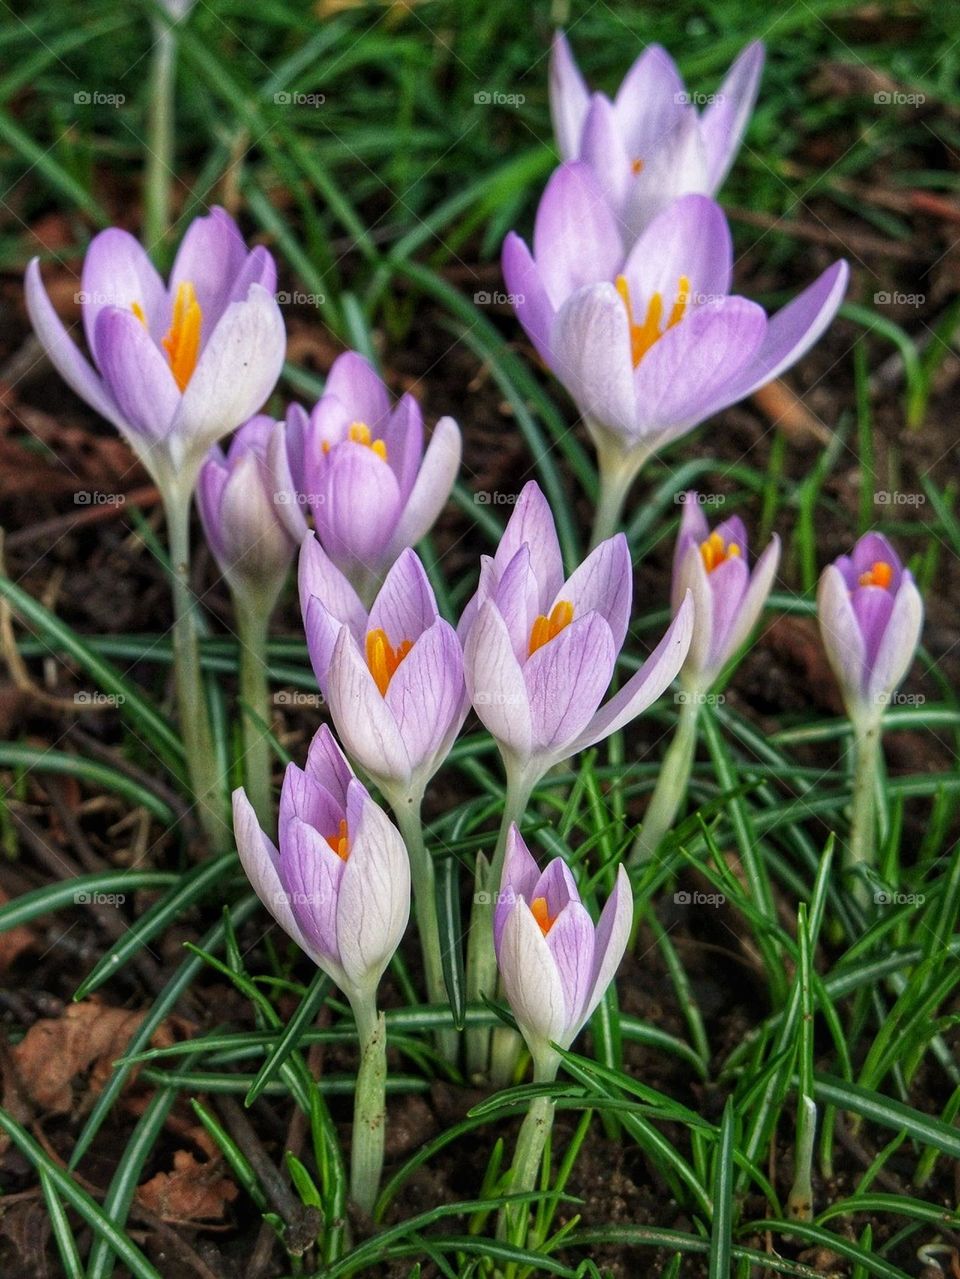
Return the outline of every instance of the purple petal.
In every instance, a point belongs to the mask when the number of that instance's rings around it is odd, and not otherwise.
[[[464,669],[467,692],[479,718],[495,739],[520,759],[528,757],[532,750],[533,740],[530,705],[523,673],[515,655],[509,634],[503,620],[493,603],[485,602],[481,606],[467,637],[464,650]]]
[[[732,238],[726,217],[718,204],[702,195],[690,194],[678,199],[652,221],[633,248],[623,268],[623,273],[629,285],[635,323],[642,323],[648,301],[656,293],[661,294],[666,315],[679,296],[679,282],[683,276],[690,284],[684,295],[687,317],[697,307],[722,300],[728,295],[732,271]]]
[[[390,412],[390,398],[384,383],[368,361],[356,352],[349,351],[338,356],[331,367],[325,386],[324,396],[331,395],[347,408],[351,422],[358,421],[365,423],[375,437],[379,435],[379,428],[385,425]]]
[[[580,1025],[584,1024],[592,1015],[613,979],[624,954],[632,926],[633,900],[629,880],[622,864],[618,868],[616,885],[602,912],[596,928],[594,956],[594,971],[592,977],[591,992],[582,1011]],[[577,1026],[574,1033],[581,1027]]]
[[[423,457],[423,427],[422,416],[418,403],[411,394],[404,394],[384,425],[380,436],[386,448],[388,462],[397,479],[401,502],[406,503],[412,491]]]
[[[605,95],[597,93],[592,96],[582,133],[580,159],[589,165],[605,198],[619,217],[629,184],[633,182],[632,157],[627,152],[612,103]]]
[[[901,561],[895,549],[885,536],[872,530],[862,536],[857,542],[849,559],[842,557],[849,566],[849,572],[844,574],[851,591],[859,586],[861,576],[871,570],[876,563],[885,563],[893,570],[889,588],[896,592],[900,582],[902,571]]]
[[[97,318],[103,309],[110,306],[130,311],[135,302],[141,307],[150,333],[155,341],[165,332],[167,298],[165,285],[139,242],[129,233],[118,228],[110,228],[93,237],[84,259],[81,284],[83,296],[82,316],[88,347],[98,362],[96,331]]]
[[[542,750],[561,751],[584,730],[596,712],[613,674],[617,653],[609,626],[599,614],[593,613],[574,621],[530,657],[522,670],[528,692],[535,745]]]
[[[923,625],[923,602],[909,571],[904,571],[900,585],[896,592],[888,623],[877,647],[869,677],[868,697],[876,703],[882,698],[884,704],[899,685],[913,661]]]
[[[332,716],[340,738],[349,757],[375,778],[397,784],[406,784],[410,779],[412,770],[408,753],[393,714],[382,696],[354,640],[345,626],[341,631],[335,646],[328,673],[328,698]]]
[[[314,774],[305,772],[291,762],[285,770],[281,791],[278,826],[283,829],[288,822],[296,818],[315,829],[326,838],[338,836],[341,821],[345,816],[345,807],[339,794],[333,793]]]
[[[133,313],[106,306],[99,312],[96,341],[99,363],[105,384],[124,418],[135,430],[155,440],[165,438],[181,404],[181,396],[165,356]]]
[[[442,417],[434,428],[415,482],[397,523],[388,551],[390,557],[397,555],[405,547],[414,545],[430,530],[449,498],[460,464],[462,444],[459,428],[451,417]]]
[[[713,640],[716,630],[714,620],[714,595],[698,544],[687,541],[686,552],[675,569],[672,590],[671,610],[675,615],[688,595],[692,598],[694,607],[694,622],[690,647],[683,668],[685,672],[700,676],[710,671],[714,647]]]
[[[701,129],[708,161],[709,182],[712,190],[717,190],[725,179],[739,148],[756,101],[764,63],[764,45],[759,41],[754,41],[743,50],[732,65],[716,96],[716,101],[708,105],[701,119]]]
[[[768,321],[761,307],[743,298],[731,297],[720,302],[699,307],[656,342],[643,358],[637,370],[635,382],[637,400],[645,430],[661,442],[669,441],[700,423],[713,411],[712,404],[745,365],[762,342]]]
[[[677,199],[694,193],[702,196],[710,193],[707,158],[696,111],[689,107],[671,132],[654,145],[646,156],[642,170],[629,187],[623,209],[623,218],[630,243],[640,237],[656,217],[666,214]]]
[[[491,596],[507,628],[517,660],[522,665],[528,657],[532,626],[536,617],[542,612],[549,614],[549,605],[540,606],[540,588],[532,569],[530,549],[528,544],[523,544],[503,573]]]
[[[294,816],[280,830],[280,876],[295,919],[310,948],[318,955],[337,966],[341,965],[336,924],[339,889],[346,864],[330,846],[323,834]]]
[[[842,260],[835,263],[795,299],[770,318],[764,340],[748,366],[728,387],[723,387],[709,413],[715,412],[743,398],[779,376],[810,349],[830,324],[843,299],[849,276],[849,265]]]
[[[409,549],[402,552],[390,570],[371,609],[367,626],[368,631],[382,629],[395,647],[408,640],[414,642],[433,626],[439,616],[434,593],[420,559],[413,550]]]
[[[534,897],[533,890],[540,877],[539,867],[529,851],[515,823],[512,823],[508,831],[503,869],[498,893],[496,897],[494,916],[494,940],[495,950],[499,954],[501,936],[506,919],[513,905],[520,896],[531,902]]]
[[[624,534],[618,534],[598,545],[559,590],[559,597],[570,602],[574,609],[574,617],[581,617],[592,610],[598,612],[608,623],[617,652],[622,647],[629,623],[632,598],[632,564],[628,545]]]
[[[684,83],[673,60],[662,46],[652,44],[636,59],[621,84],[615,99],[615,108],[620,128],[631,157],[643,160],[659,142],[671,133],[684,114]]]
[[[389,465],[363,444],[345,441],[332,450],[313,496],[317,535],[330,558],[348,575],[377,571],[397,523],[400,507],[400,498],[397,480]]]
[[[547,185],[537,211],[534,231],[533,254],[543,285],[552,304],[557,308],[579,288],[614,278],[622,260],[621,240],[616,220],[593,173],[587,165],[576,162],[563,165],[554,172]]]
[[[818,587],[817,604],[818,619],[822,641],[830,664],[838,681],[846,703],[850,707],[862,702],[866,667],[866,650],[865,643],[855,616],[847,583],[839,569],[830,564],[822,573]]]
[[[439,619],[417,639],[408,655],[402,660],[390,682],[385,699],[394,716],[414,770],[431,776],[444,760],[440,749],[451,743],[466,714],[466,705],[462,648],[454,630],[444,619]]]
[[[305,771],[315,781],[322,786],[345,808],[348,785],[353,778],[353,773],[330,728],[324,723],[314,736],[308,749]]]
[[[184,443],[186,451],[206,450],[210,445],[256,413],[274,388],[282,367],[286,343],[284,324],[274,297],[258,285],[252,285],[246,301],[230,303],[204,347],[194,372],[184,391],[172,430]]]
[[[552,511],[539,485],[534,481],[528,481],[521,492],[501,539],[494,560],[494,566],[498,574],[503,574],[523,545],[529,548],[530,564],[538,586],[540,611],[544,611],[555,598],[564,580],[563,562]]]
[[[581,899],[572,873],[561,856],[552,859],[533,885],[528,901],[532,902],[541,897],[545,900],[549,916],[555,919],[571,902],[580,903]]]
[[[242,789],[237,789],[232,796],[235,839],[242,866],[256,894],[277,923],[297,945],[309,953],[311,949],[294,917],[286,891],[282,885],[279,873],[280,854],[260,828],[253,808]]]
[[[376,985],[399,944],[407,925],[410,908],[410,883],[409,860],[399,833],[357,780],[350,785],[349,807],[350,851],[340,884],[337,923],[338,946],[345,973],[358,986]]]
[[[593,921],[584,906],[577,901],[571,901],[561,912],[546,935],[547,945],[554,959],[563,991],[569,1028],[581,1025],[583,1010],[593,991],[595,932]]]
[[[54,367],[71,389],[97,412],[127,436],[130,429],[99,377],[75,344],[56,312],[42,283],[38,259],[34,258],[28,265],[25,277],[25,297],[27,312],[38,339]]]
[[[659,644],[640,669],[597,713],[581,735],[566,751],[566,758],[604,739],[637,717],[666,690],[681,668],[690,646],[694,623],[693,598],[687,596]]]
[[[543,362],[550,365],[550,334],[555,314],[555,309],[548,296],[537,266],[526,244],[516,233],[511,231],[504,241],[501,265],[505,283],[518,319]]]
[[[221,534],[222,524],[220,516],[222,498],[230,473],[224,462],[222,451],[215,447],[210,453],[199,474],[196,492],[196,500],[206,540],[218,564],[222,566],[226,558],[226,546]]]
[[[865,676],[868,680],[882,638],[888,626],[893,607],[894,596],[886,588],[878,586],[866,586],[857,588],[850,597],[856,622],[864,641],[865,649]]]
[[[180,244],[170,276],[169,296],[171,306],[181,283],[193,284],[201,308],[203,319],[201,338],[205,342],[217,324],[229,302],[232,288],[247,259],[246,245],[233,219],[222,208],[214,207],[208,216],[197,218],[191,223]],[[164,324],[169,325],[169,312]]]
[[[549,91],[550,113],[558,148],[563,160],[577,159],[579,155],[580,136],[587,109],[589,96],[587,87],[577,66],[564,32],[558,31],[554,34],[549,67]]]
[[[498,963],[506,996],[522,1033],[533,1053],[542,1052],[550,1042],[558,1042],[563,1046],[568,1027],[567,1011],[562,984],[556,964],[543,935],[527,904],[520,898],[507,916],[502,929]],[[491,997],[494,992],[483,992]]]
[[[631,355],[628,316],[620,295],[612,284],[600,284],[577,292],[558,312],[551,336],[551,367],[573,398],[582,415],[611,431],[630,435],[636,431],[637,403]]]
[[[737,653],[755,626],[765,605],[773,585],[780,559],[780,542],[778,536],[774,534],[769,544],[759,558],[750,577],[749,585],[743,597],[738,611],[723,641],[723,648],[717,655],[719,664],[723,665]]]

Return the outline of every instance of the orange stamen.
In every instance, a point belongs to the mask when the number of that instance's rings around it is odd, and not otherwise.
[[[878,561],[873,564],[870,570],[860,575],[859,586],[878,586],[886,589],[890,586],[893,575],[893,568],[888,562]]]
[[[549,616],[539,615],[534,622],[530,634],[528,656],[532,654],[555,637],[570,624],[574,615],[574,607],[569,601],[559,601],[553,608]]]
[[[531,904],[530,909],[544,937],[553,925],[555,921],[555,917],[550,917],[547,901],[543,896],[535,899]]]
[[[342,860],[346,861],[349,855],[348,836],[348,828],[346,819],[341,819],[337,835],[326,836],[326,841],[331,848]]]
[[[638,176],[642,172],[644,165],[643,160],[639,158],[634,158],[631,163],[631,169],[634,176]]]
[[[367,633],[366,641],[366,661],[382,696],[386,696],[391,679],[402,661],[412,649],[412,641],[404,640],[395,649],[391,644],[384,630],[377,629]]]
[[[185,389],[195,369],[199,353],[202,315],[193,284],[189,282],[181,282],[178,286],[174,304],[171,325],[167,334],[162,340],[162,344],[167,353],[174,378],[181,392]]]
[[[707,540],[701,543],[700,550],[706,570],[709,574],[727,560],[740,557],[741,551],[738,544],[732,542],[728,544],[718,532],[713,532]]]
[[[142,306],[139,301],[134,301],[131,305],[132,312],[145,328],[148,328],[146,317]]]
[[[685,313],[690,294],[690,284],[687,276],[679,276],[676,296],[664,328],[660,328],[664,309],[663,295],[656,291],[648,301],[647,310],[642,323],[635,323],[628,282],[623,275],[617,275],[614,284],[627,312],[631,343],[631,356],[634,369],[638,366],[644,355],[669,329],[679,323]]]

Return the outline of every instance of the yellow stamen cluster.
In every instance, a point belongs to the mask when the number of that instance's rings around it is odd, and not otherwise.
[[[342,860],[346,861],[349,855],[348,834],[348,827],[346,819],[341,819],[337,835],[326,836],[326,841],[331,848]]]
[[[878,561],[873,564],[869,570],[859,576],[859,586],[878,586],[885,589],[889,589],[893,576],[893,568],[888,562]]]
[[[712,572],[723,563],[730,559],[740,558],[741,552],[739,545],[733,542],[726,543],[721,535],[717,532],[713,532],[708,539],[701,543],[700,550],[705,567],[708,573]]]
[[[643,160],[638,157],[632,160],[631,165],[631,170],[634,176],[638,176],[642,172],[644,165]]]
[[[401,662],[408,654],[413,646],[411,640],[404,640],[396,648],[392,646],[383,628],[368,632],[366,639],[366,661],[382,696],[386,695],[391,680]]]
[[[530,906],[530,910],[545,937],[555,922],[555,917],[550,916],[547,902],[545,897],[541,897],[534,899]]]
[[[654,293],[648,303],[643,323],[635,323],[628,282],[622,274],[615,279],[615,286],[627,312],[630,332],[632,362],[635,369],[646,353],[666,332],[680,321],[685,313],[690,294],[690,282],[687,276],[679,277],[676,296],[665,324],[662,328],[664,305],[663,295],[658,291]]]
[[[193,284],[189,282],[181,282],[178,286],[174,303],[172,320],[169,331],[162,340],[162,345],[167,353],[172,373],[179,389],[184,391],[195,369],[199,353],[202,319],[202,313]],[[134,304],[134,313],[145,322],[142,310],[138,304]]]
[[[350,442],[357,443],[369,448],[373,453],[383,461],[387,462],[387,449],[385,441],[381,439],[373,439],[370,427],[362,421],[356,421],[349,426],[347,438]],[[329,453],[331,447],[330,442],[324,441],[322,445],[323,454]]]
[[[553,608],[549,616],[539,615],[534,622],[531,630],[529,642],[529,655],[533,654],[540,648],[558,635],[572,621],[574,613],[573,605],[567,601],[559,601]]]

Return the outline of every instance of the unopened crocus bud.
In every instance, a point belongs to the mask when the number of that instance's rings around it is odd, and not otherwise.
[[[277,848],[262,830],[242,788],[233,793],[234,827],[241,863],[259,897],[278,924],[343,991],[354,1004],[368,1003],[407,926],[410,906],[410,877],[407,853],[399,833],[351,770],[328,728],[323,725],[312,742],[304,771],[290,763],[284,778],[280,804]]]
[[[841,690],[848,715],[855,725],[867,726],[878,721],[914,659],[923,622],[923,603],[910,571],[904,568],[890,543],[880,534],[871,531],[860,538],[850,556],[841,556],[824,570],[818,588],[818,616],[823,644]]]
[[[461,433],[452,418],[444,417],[436,424],[425,452],[421,408],[408,393],[392,408],[387,388],[366,359],[349,351],[333,362],[323,396],[311,412],[304,450],[303,485],[314,518],[317,537],[324,550],[367,603],[400,552],[418,542],[432,526],[448,498],[459,466],[461,453]]]
[[[232,439],[226,454],[216,445],[201,470],[197,490],[197,502],[208,544],[232,591],[269,614],[286,577],[297,543],[289,528],[291,517],[284,512],[289,505],[298,511],[297,496],[289,477],[285,423],[259,415],[240,428]]]
[[[311,662],[340,737],[349,755],[395,804],[400,796],[418,795],[446,757],[462,725],[468,706],[464,681],[462,648],[454,628],[441,617],[422,563],[411,549],[404,550],[391,568],[369,611],[314,537],[308,535],[301,548],[299,570],[301,603]]]
[[[523,489],[494,558],[483,561],[478,592],[467,608],[461,623],[467,688],[477,714],[499,745],[509,776],[525,792],[551,768],[624,727],[661,695],[678,673],[689,647],[693,623],[691,601],[683,601],[667,632],[643,666],[603,705],[628,628],[632,595],[632,566],[626,540],[622,533],[600,544],[566,581],[553,516],[541,490],[532,480]]]
[[[533,1058],[538,1078],[551,1078],[556,1068],[556,1054],[550,1043],[567,1049],[599,1003],[613,979],[624,952],[631,928],[633,901],[628,878],[622,866],[618,869],[616,885],[596,925],[583,905],[570,869],[560,857],[552,860],[541,874],[515,825],[510,828],[501,883],[494,914],[494,942],[499,970],[510,1007]]]
[[[751,571],[749,566],[747,535],[742,520],[735,516],[718,524],[711,532],[697,492],[684,493],[683,513],[674,556],[671,606],[675,613],[689,592],[693,597],[695,621],[692,641],[680,676],[683,683],[704,693],[713,685],[725,666],[736,655],[755,626],[771,590],[780,557],[780,540],[775,534]]]
[[[112,227],[95,236],[85,256],[79,299],[90,362],[73,342],[43,287],[37,258],[28,265],[25,302],[35,331],[53,365],[73,390],[121,432],[164,492],[191,491],[199,468],[210,447],[256,413],[274,388],[285,353],[285,329],[275,297],[276,269],[271,255],[261,246],[249,252],[233,219],[221,208],[190,223],[166,285],[139,244],[128,232]]]
[[[660,45],[650,45],[632,64],[612,101],[602,93],[589,93],[564,34],[556,33],[550,61],[550,106],[558,147],[564,160],[583,160],[590,165],[616,213],[625,240],[631,244],[654,215],[676,197],[688,193],[714,194],[725,178],[739,148],[756,99],[764,57],[763,44],[754,41],[739,54],[716,94],[688,94],[673,58]]]

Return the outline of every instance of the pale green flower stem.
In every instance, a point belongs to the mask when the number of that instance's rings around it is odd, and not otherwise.
[[[855,871],[861,867],[872,868],[876,865],[877,819],[876,807],[877,777],[881,746],[881,725],[878,718],[854,722],[854,767],[850,839],[846,861],[846,869]],[[855,892],[865,905],[867,889],[861,879]]]
[[[351,1000],[360,1044],[361,1058],[355,1092],[350,1171],[351,1198],[365,1213],[372,1214],[379,1190],[384,1157],[387,1067],[385,1017],[376,1010],[375,991],[367,995],[354,995]]]
[[[591,540],[591,549],[612,536],[620,529],[624,504],[632,484],[653,451],[647,446],[635,446],[631,451],[625,451],[623,443],[599,426],[588,422],[588,428],[597,448],[597,460],[599,476],[599,492]]]
[[[197,611],[190,585],[190,547],[189,522],[193,485],[167,485],[163,492],[167,521],[170,562],[173,579],[174,624],[173,629],[174,668],[179,717],[192,793],[201,826],[208,841],[210,854],[225,851],[233,837],[228,823],[224,780],[219,773],[201,671]]]
[[[165,240],[170,226],[170,189],[174,174],[175,81],[177,37],[174,27],[158,20],[154,25],[154,42],[151,61],[146,168],[144,187],[144,241],[148,252],[154,252]]]
[[[244,778],[247,795],[262,827],[270,832],[275,827],[271,788],[272,754],[267,727],[272,721],[266,652],[271,608],[255,596],[235,591],[234,605],[239,641],[239,689],[243,703],[242,716]]]
[[[508,1180],[508,1192],[514,1194],[530,1193],[535,1189],[542,1165],[544,1147],[551,1133],[555,1111],[555,1101],[549,1097],[537,1097],[531,1103],[520,1130]],[[529,1204],[506,1205],[501,1211],[498,1222],[497,1237],[519,1247],[525,1244],[529,1211]],[[547,1060],[535,1064],[534,1083],[551,1083],[555,1077],[559,1063],[555,1053],[550,1052]]]
[[[628,866],[645,865],[655,854],[664,837],[672,828],[688,788],[697,742],[697,730],[702,694],[695,689],[689,689],[680,695],[682,699],[679,720],[671,743],[665,755],[652,796],[628,859]]]
[[[420,937],[428,999],[430,1003],[441,1007],[449,1003],[444,977],[439,928],[434,864],[424,841],[421,812],[422,794],[402,794],[395,796],[387,795],[408,852],[410,862],[414,912]],[[457,1058],[459,1035],[452,1027],[437,1032],[438,1047],[448,1061],[455,1062]]]
[[[483,859],[478,861],[476,886],[468,936],[466,977],[467,997],[470,1002],[479,1002],[482,996],[493,998],[497,987],[497,965],[493,939],[493,917],[502,876],[508,833],[512,824],[521,822],[536,779],[529,776],[523,769],[507,763],[507,784],[501,823],[493,857],[488,865]],[[485,1076],[492,1066],[491,1054],[492,1042],[497,1043],[500,1057],[511,1059],[514,1064],[519,1048],[519,1037],[512,1030],[492,1031],[487,1026],[466,1031],[468,1072],[475,1076]]]

